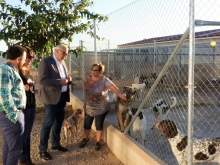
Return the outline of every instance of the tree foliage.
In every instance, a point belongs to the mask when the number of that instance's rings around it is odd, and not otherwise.
[[[29,11],[22,9],[20,5],[18,6],[12,6],[11,4],[7,4],[4,0],[0,0],[0,22],[3,28],[0,29],[0,40],[4,40],[8,46],[17,43],[24,45],[28,45],[32,47],[37,53],[38,59],[39,60],[44,56],[50,56],[52,48],[58,44],[63,40],[67,40],[72,41],[72,36],[75,34],[86,32],[93,37],[93,20],[96,20],[98,23],[107,21],[109,17],[89,11],[88,8],[94,5],[94,2],[90,0],[24,0],[20,0],[26,7],[30,9]],[[76,52],[80,49],[77,49],[72,52]]]

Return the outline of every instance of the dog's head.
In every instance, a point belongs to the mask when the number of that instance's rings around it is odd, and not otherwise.
[[[137,111],[137,108],[129,108],[128,110],[128,114],[134,116]]]
[[[156,124],[156,128],[164,133],[165,137],[169,139],[170,138],[171,138],[175,137],[178,133],[178,132],[175,122],[170,120],[164,120],[160,122],[157,122]]]
[[[159,99],[155,102],[154,106],[161,106],[162,104],[166,104],[165,100],[163,99]]]
[[[71,127],[71,125],[67,119],[65,119],[64,122],[63,126],[67,129],[70,129]]]
[[[167,104],[164,99],[160,99],[155,102],[153,106],[153,110],[155,117],[156,118],[160,117],[161,118],[165,119],[165,118],[169,112],[170,108],[172,108],[176,106],[177,102],[177,101],[176,97],[172,97],[170,98],[174,101],[173,102],[171,105],[167,105]]]
[[[138,109],[139,108],[130,108],[132,109],[128,109],[128,114],[134,116],[136,113]],[[143,114],[141,110],[138,115],[139,118],[142,119],[143,119]]]
[[[162,105],[166,105],[166,103],[164,99],[159,99],[154,103],[153,107],[153,111],[156,118],[162,111]]]
[[[170,108],[171,107],[164,104],[161,105],[153,108],[154,112],[155,112],[159,115],[165,115]]]
[[[133,100],[134,100],[136,95],[137,95],[137,90],[134,88],[130,86],[125,86],[123,92],[124,93],[126,94],[126,97],[128,101]]]
[[[79,114],[82,114],[83,110],[81,109],[76,109],[72,115],[67,118],[64,122],[64,126],[65,124],[68,125],[68,123],[70,128],[72,125],[77,123],[77,119]]]
[[[75,111],[79,114],[82,114],[83,110],[82,109],[78,109]]]

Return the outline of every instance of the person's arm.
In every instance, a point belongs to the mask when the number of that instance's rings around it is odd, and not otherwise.
[[[113,84],[112,83],[109,87],[109,89],[113,92],[120,98],[124,100],[128,100],[126,98],[126,94],[124,94],[120,93],[119,89]]]
[[[23,68],[19,70],[19,74],[25,86],[28,82],[27,83],[27,79],[24,75],[23,72],[25,72],[25,70],[23,70]]]
[[[16,78],[18,78],[10,74],[12,72],[6,69],[4,71],[0,70],[0,83],[1,81],[0,90],[1,94],[0,103],[0,109],[1,109],[6,112],[6,117],[12,122],[16,122],[17,120],[17,109],[15,105],[13,97],[11,91],[13,87],[12,84],[13,84],[12,80]]]
[[[61,79],[61,83],[60,81],[61,85],[68,85],[72,83],[72,77],[68,75],[66,78],[67,79]]]

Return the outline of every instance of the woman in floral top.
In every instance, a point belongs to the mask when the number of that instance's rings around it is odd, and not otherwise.
[[[108,95],[108,91],[110,90],[116,94],[116,95],[124,100],[126,100],[126,96],[125,94],[121,94],[120,92],[113,82],[103,75],[102,75],[104,71],[104,65],[100,63],[96,63],[92,65],[91,70],[91,75],[89,75],[86,79],[84,84],[85,88],[85,106],[84,127],[84,136],[80,144],[80,147],[83,148],[89,140],[89,135],[93,121],[95,118],[96,134],[96,141],[95,150],[99,150],[101,148],[101,144],[100,142],[102,137],[103,131],[103,125],[105,118],[107,114],[110,109],[110,104]]]

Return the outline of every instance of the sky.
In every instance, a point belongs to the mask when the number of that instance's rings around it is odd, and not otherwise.
[[[93,0],[95,4],[94,5],[91,9],[91,11],[93,11],[97,13],[106,15],[125,6],[135,1],[136,0]],[[0,41],[0,51],[4,51],[7,50],[7,47],[4,41]],[[7,3],[13,4],[12,3],[15,5],[20,4],[18,0],[6,0],[6,4]]]
[[[102,23],[97,26],[97,35],[104,38],[104,41],[97,41],[97,45],[96,47],[98,51],[109,48],[114,49],[118,47],[118,45],[141,40],[150,38],[174,35],[177,34],[183,34],[189,25],[189,0],[120,0],[93,0],[95,4],[90,10],[100,14],[108,15],[109,19],[106,23]],[[209,21],[219,21],[220,9],[220,0],[195,0],[195,19],[199,19]],[[82,33],[83,34],[72,35],[73,42],[70,43],[70,47],[74,48],[80,45],[80,41],[83,41],[83,46],[87,48],[87,50],[94,50],[94,39],[87,35]],[[213,29],[220,28],[220,27],[207,26],[205,27],[196,27],[194,31],[201,31]],[[4,42],[0,42],[0,50],[6,50],[7,48]],[[6,0],[7,2],[15,4],[19,0]]]
[[[167,36],[178,34],[183,34],[189,26],[189,0],[141,0],[137,0],[132,3],[116,11],[109,14],[109,20],[103,25],[99,25],[99,30],[97,30],[97,34],[105,37],[105,39],[109,41],[110,45],[111,46],[107,46],[107,41],[103,42],[97,41],[97,51],[109,48],[112,49],[116,49],[119,45],[131,42],[139,41],[144,39]],[[219,21],[220,9],[220,0],[195,0],[195,19],[210,21]],[[79,39],[83,40],[83,46],[90,50],[94,50],[94,41],[87,36],[80,34],[82,36],[76,35],[72,36],[74,41],[73,46],[79,45]],[[213,29],[218,28],[219,30],[220,27],[206,26],[202,27],[196,27],[194,31],[201,31]]]

